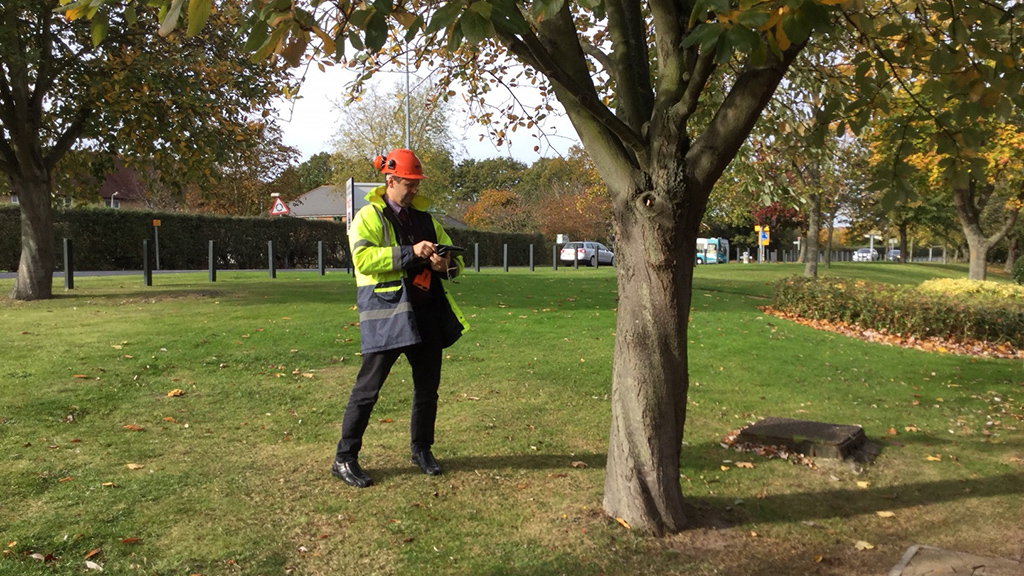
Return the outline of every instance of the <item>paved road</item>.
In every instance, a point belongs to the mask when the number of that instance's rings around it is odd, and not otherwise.
[[[75,271],[73,276],[77,277],[100,276],[137,276],[141,277],[144,274],[139,270],[116,270],[114,271]],[[155,270],[151,272],[155,275],[170,274],[193,273],[205,273],[209,271],[205,270]],[[218,269],[217,273],[234,272],[259,272],[268,273],[268,269],[248,269],[244,270],[232,269]],[[277,273],[306,272],[317,272],[317,269],[277,269]],[[5,272],[0,272],[0,279],[12,279],[17,277],[17,273]],[[328,268],[325,272],[341,272],[348,273],[348,269]],[[58,271],[53,274],[53,278],[64,278],[64,272]]]

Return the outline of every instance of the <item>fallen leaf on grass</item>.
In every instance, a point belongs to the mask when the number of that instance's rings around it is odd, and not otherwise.
[[[176,421],[173,417],[169,416],[163,418],[164,421],[172,423],[175,423]]]
[[[569,465],[574,468],[587,468],[587,464],[585,462],[579,461],[574,461]]]
[[[861,551],[874,549],[873,545],[865,541],[857,541],[855,545],[856,549]]]
[[[123,426],[124,429],[132,431],[143,431],[144,429],[145,428],[134,424],[129,424]]]
[[[814,562],[816,563],[820,563],[823,561],[824,557],[821,555],[818,555],[814,556]]]
[[[140,464],[134,463],[128,463],[127,465],[126,463],[126,468],[130,470],[137,470],[141,469],[145,466]]]
[[[74,479],[74,477],[66,477],[58,479],[58,482],[66,482],[73,481]]]
[[[632,528],[631,527],[624,519],[617,517],[614,519],[621,525],[628,530]]]
[[[731,468],[729,466],[721,465],[720,468],[723,471],[727,471]]]
[[[380,423],[393,423],[393,420],[390,418],[381,418],[377,420]]]
[[[921,431],[917,427],[913,425],[905,426],[905,430],[908,432],[917,432]]]
[[[185,391],[181,389],[173,389],[167,393],[167,397],[177,397],[185,395]]]
[[[933,455],[929,455],[925,457],[927,461],[933,461],[937,462],[942,460],[942,459],[941,455],[931,456]]]
[[[86,559],[88,559],[100,553],[102,549],[98,548],[96,548],[86,553],[84,557]]]
[[[753,469],[754,468],[754,464],[750,462],[736,462],[735,464],[737,468]]]
[[[135,544],[141,542],[141,538],[135,537],[129,537],[121,540],[122,545],[123,544]]]
[[[857,481],[856,485],[860,488],[866,489],[870,486],[870,482],[866,481]]]
[[[876,511],[876,515],[882,518],[891,518],[895,516],[895,513],[891,511]]]
[[[103,570],[102,566],[94,562],[87,560],[85,563],[86,569],[90,570],[94,570],[102,572]]]
[[[119,486],[113,482],[105,482],[101,484],[103,487],[116,488]]]

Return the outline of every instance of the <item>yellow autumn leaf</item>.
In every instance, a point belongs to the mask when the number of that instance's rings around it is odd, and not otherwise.
[[[874,548],[873,545],[865,541],[857,541],[855,545],[856,549],[861,551],[866,550],[870,550]]]
[[[145,466],[140,464],[134,463],[128,463],[127,465],[126,463],[126,468],[130,470],[136,470],[141,469]]]
[[[784,31],[781,22],[775,27],[775,35],[776,41],[780,50],[785,51],[792,45],[790,40]]]
[[[856,485],[860,488],[866,489],[870,486],[870,482],[868,481],[857,481]]]
[[[173,389],[167,393],[167,397],[177,397],[185,395],[184,391],[180,389]]]
[[[741,468],[752,469],[754,468],[754,464],[750,462],[736,462],[736,467]]]
[[[933,455],[928,455],[925,459],[929,461],[933,461],[937,462],[942,460],[941,455],[931,456]]]
[[[723,471],[727,471],[731,468],[729,466],[721,465],[720,468]]]
[[[616,516],[616,521],[621,525],[627,529],[631,529],[631,527],[624,519],[617,517]]]
[[[895,513],[891,511],[876,511],[876,515],[882,518],[891,518],[895,516]]]

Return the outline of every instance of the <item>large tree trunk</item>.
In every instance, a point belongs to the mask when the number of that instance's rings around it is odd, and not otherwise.
[[[981,216],[994,190],[994,185],[987,183],[979,183],[972,179],[967,185],[954,187],[953,194],[957,213],[969,248],[969,280],[985,280],[987,276],[987,257],[989,250],[1006,236],[1015,224],[1019,214],[1019,210],[1008,210],[1001,228],[987,238],[981,227]]]
[[[1016,230],[1007,236],[1007,256],[1003,271],[1007,273],[1012,273],[1017,256],[1017,246],[1019,234]]]
[[[816,278],[818,273],[819,247],[819,234],[821,226],[821,199],[820,194],[816,193],[811,195],[809,199],[808,222],[808,228],[807,237],[805,242],[806,252],[806,257],[804,271],[804,277]]]
[[[642,530],[659,535],[678,532],[685,527],[679,468],[688,390],[687,329],[698,226],[704,206],[673,206],[665,189],[639,193],[634,206],[616,212],[617,229],[616,258],[620,294],[613,371],[612,423],[610,432],[603,507],[612,516],[625,519]]]
[[[51,299],[54,267],[54,239],[50,176],[42,166],[31,169],[23,167],[23,171],[31,173],[19,178],[15,177],[10,179],[13,191],[18,194],[21,214],[21,234],[22,248],[17,278],[10,298],[17,300]]]
[[[899,222],[898,228],[900,252],[900,255],[896,262],[902,263],[909,262],[910,254],[908,251],[908,225],[905,219]]]

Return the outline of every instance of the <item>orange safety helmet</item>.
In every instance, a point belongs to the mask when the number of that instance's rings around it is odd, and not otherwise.
[[[374,159],[374,166],[384,174],[391,174],[400,178],[421,180],[426,178],[423,173],[420,161],[412,151],[408,149],[401,148],[390,151],[386,156],[377,155]]]

